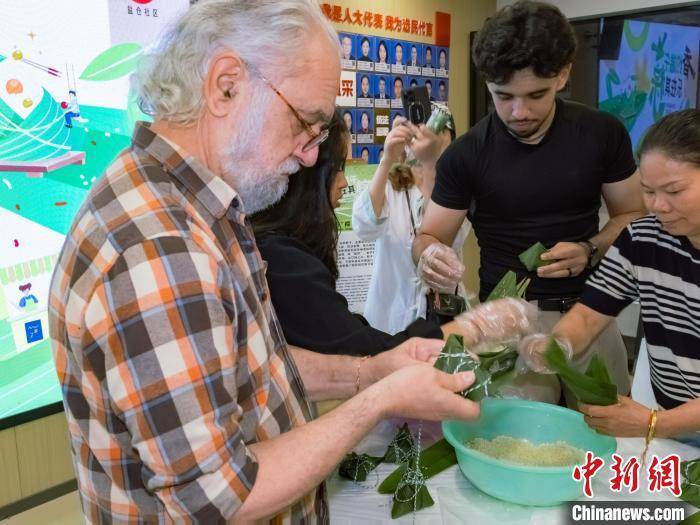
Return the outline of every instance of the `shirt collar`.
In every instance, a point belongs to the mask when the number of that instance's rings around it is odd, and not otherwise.
[[[176,144],[166,139],[152,130],[149,123],[143,122],[137,122],[132,137],[132,142],[161,163],[205,208],[214,218],[221,219],[232,205],[235,209],[239,206],[240,200],[236,191],[220,177],[207,168],[194,157],[190,155]]]

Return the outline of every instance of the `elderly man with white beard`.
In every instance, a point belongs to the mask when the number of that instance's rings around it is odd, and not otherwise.
[[[440,350],[442,341],[412,340],[377,357],[326,356],[287,346],[270,301],[264,268],[245,214],[270,206],[284,194],[289,174],[316,161],[319,145],[327,136],[339,82],[340,52],[337,36],[313,0],[210,0],[193,6],[145,58],[133,83],[143,107],[153,114],[153,124],[137,123],[130,148],[119,155],[89,194],[69,232],[53,278],[50,301],[50,333],[67,416],[83,511],[89,523],[200,523],[243,522],[275,517],[281,523],[328,523],[329,517],[323,481],[348,451],[384,417],[399,415],[424,419],[474,418],[479,407],[457,394],[473,382],[473,373],[449,375],[434,369],[429,362]],[[531,312],[515,301],[500,304],[501,321],[493,324],[493,312],[475,311],[472,342],[527,331]],[[349,399],[338,408],[315,420],[310,402],[325,399]]]

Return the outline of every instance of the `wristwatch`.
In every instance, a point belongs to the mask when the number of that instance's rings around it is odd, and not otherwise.
[[[599,251],[597,246],[589,240],[585,240],[578,243],[583,246],[587,253],[587,263],[586,267],[590,269],[594,267],[597,262],[596,257],[595,257]]]

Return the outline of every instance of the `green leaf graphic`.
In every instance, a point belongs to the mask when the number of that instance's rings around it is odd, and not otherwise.
[[[632,51],[637,51],[641,50],[646,41],[648,37],[649,29],[649,23],[645,23],[643,29],[639,35],[634,35],[631,29],[630,22],[626,20],[623,27],[624,35],[628,45]]]
[[[79,78],[83,80],[94,81],[107,81],[117,79],[131,73],[135,69],[137,62],[141,55],[142,51],[142,47],[136,43],[125,43],[111,47],[99,55],[91,61],[82,73]]]

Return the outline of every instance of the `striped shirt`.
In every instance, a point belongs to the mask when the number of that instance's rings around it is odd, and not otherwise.
[[[131,148],[121,153],[88,195],[69,232],[54,273],[50,297],[50,334],[67,416],[83,511],[89,523],[222,523],[230,519],[245,500],[255,483],[258,463],[246,445],[274,437],[309,421],[312,415],[298,371],[290,355],[270,301],[261,258],[236,192],[216,175],[142,124],[136,125]],[[329,521],[323,484],[276,518],[275,522],[312,523]]]
[[[632,301],[639,300],[644,331],[648,346],[652,385],[656,399],[660,406],[669,409],[700,396],[700,250],[692,245],[687,237],[677,237],[666,232],[655,216],[649,215],[631,223],[621,234],[607,253],[596,272],[590,277],[585,287],[581,303],[605,315],[615,316]]]

